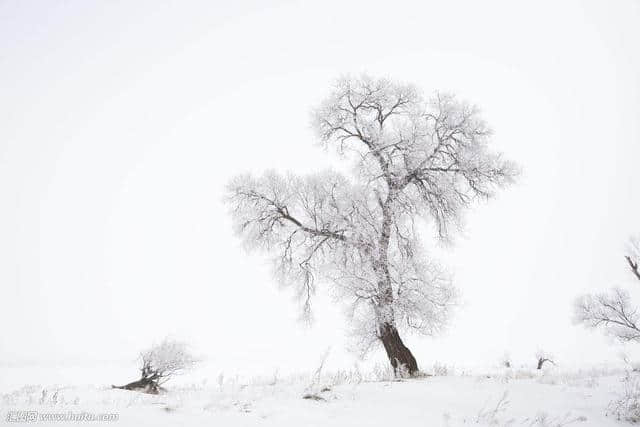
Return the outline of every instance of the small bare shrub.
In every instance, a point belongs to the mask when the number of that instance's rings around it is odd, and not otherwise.
[[[506,411],[509,404],[508,396],[508,392],[504,391],[503,395],[500,398],[495,405],[486,405],[485,408],[481,409],[477,415],[475,421],[476,424],[492,425],[498,425],[500,422],[499,415]]]
[[[394,381],[396,377],[396,374],[391,366],[376,364],[373,368],[373,378],[375,381],[379,381],[383,382],[388,381]]]
[[[434,362],[432,369],[432,372],[433,376],[446,376],[450,375],[450,371],[447,365],[438,362]]]
[[[622,380],[623,386],[623,394],[616,400],[612,401],[609,405],[607,413],[614,415],[618,420],[622,420],[633,423],[640,422],[640,379],[631,372],[627,371]]]
[[[322,385],[322,371],[327,358],[331,350],[328,348],[323,355],[321,359],[320,363],[318,367],[312,376],[310,384],[307,386],[303,395],[303,399],[309,399],[313,400],[322,401],[326,400],[324,397],[320,396],[320,393],[330,390],[330,388],[326,386]]]

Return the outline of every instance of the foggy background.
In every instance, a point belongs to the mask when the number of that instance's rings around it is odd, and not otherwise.
[[[493,147],[522,166],[521,180],[489,203],[478,205],[467,217],[466,228],[451,247],[438,246],[432,236],[425,236],[426,247],[452,271],[463,300],[446,334],[431,338],[407,336],[405,340],[423,367],[437,361],[455,365],[494,364],[508,351],[516,364],[531,362],[537,348],[553,353],[558,363],[568,366],[617,359],[621,346],[572,324],[572,301],[581,293],[602,291],[618,285],[634,290],[623,256],[627,236],[640,232],[640,203],[635,186],[640,179],[640,3],[636,1],[496,2],[237,2],[48,2],[0,0],[0,363],[11,364],[134,360],[139,351],[168,334],[185,339],[215,366],[248,371],[314,368],[325,349],[331,347],[330,366],[350,368],[357,359],[346,350],[345,325],[341,307],[320,296],[314,305],[316,321],[310,328],[296,322],[299,312],[289,291],[279,289],[262,254],[246,254],[235,237],[222,198],[227,179],[240,172],[260,173],[269,168],[306,172],[342,163],[316,146],[309,127],[309,112],[329,91],[333,80],[344,73],[365,73],[415,83],[427,93],[442,89],[479,105],[495,133]]]

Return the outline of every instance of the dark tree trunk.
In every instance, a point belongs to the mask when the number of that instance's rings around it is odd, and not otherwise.
[[[393,319],[393,301],[394,299],[389,268],[388,251],[391,233],[392,215],[391,211],[395,195],[390,177],[388,181],[389,187],[389,193],[385,202],[382,207],[383,213],[383,219],[379,244],[379,266],[378,270],[374,265],[374,270],[378,273],[380,280],[378,288],[382,298],[379,312],[388,314],[383,318]],[[393,323],[387,321],[379,327],[380,339],[382,342],[390,362],[393,367],[396,374],[403,368],[409,375],[413,376],[418,373],[418,368],[416,360],[409,349],[405,346],[400,337],[397,329]],[[388,175],[386,169],[384,175]]]
[[[538,361],[537,366],[537,370],[541,370],[545,362],[548,362],[554,364],[554,363],[551,359],[545,358],[539,358]]]
[[[159,386],[156,381],[150,378],[143,378],[141,379],[122,386],[118,386],[112,385],[112,388],[144,392],[142,393],[155,394],[159,394],[159,392],[163,391],[163,388]]]
[[[390,362],[397,374],[402,365],[412,377],[418,373],[418,366],[415,358],[407,347],[403,343],[395,326],[388,323],[386,323],[380,327],[380,339],[382,342]]]

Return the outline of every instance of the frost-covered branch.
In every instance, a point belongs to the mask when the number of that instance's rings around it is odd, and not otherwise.
[[[187,344],[183,342],[170,339],[165,339],[158,344],[151,347],[140,354],[141,364],[141,377],[144,379],[154,380],[160,385],[167,381],[174,376],[179,375],[190,369],[198,362],[189,352]]]
[[[247,175],[236,177],[228,186],[228,198],[236,231],[248,247],[257,247],[265,249],[272,254],[276,273],[280,281],[296,284],[298,288],[297,294],[303,302],[303,315],[310,315],[311,299],[315,291],[316,276],[321,275],[328,263],[332,262],[338,253],[344,253],[347,245],[358,244],[353,225],[356,208],[349,194],[353,190],[344,176],[328,171],[304,177],[290,175],[282,176],[270,171],[258,178]]]
[[[155,345],[140,353],[140,379],[123,386],[111,386],[115,388],[130,390],[141,391],[152,394],[156,394],[162,391],[162,385],[175,376],[182,374],[196,365],[198,361],[190,352],[186,343],[167,338]]]
[[[615,288],[608,294],[603,293],[594,295],[586,295],[581,297],[576,301],[575,308],[575,321],[592,328],[602,327],[609,334],[622,341],[634,341],[640,339],[640,330],[638,326],[639,317],[636,309],[632,306],[629,295],[624,289]]]
[[[574,308],[574,322],[583,324],[588,327],[595,328],[602,327],[609,334],[622,341],[640,341],[640,316],[636,307],[631,301],[628,291],[615,287],[609,294],[602,293],[594,295],[584,295],[577,299]],[[638,238],[630,238],[625,258],[635,279],[640,279],[640,274],[638,270],[638,263],[640,256],[640,246]]]
[[[381,192],[402,201],[404,208],[413,214],[427,214],[435,220],[441,237],[448,237],[450,224],[459,222],[464,209],[477,199],[491,197],[496,189],[512,182],[518,173],[517,166],[487,148],[492,131],[480,117],[478,108],[459,101],[452,95],[437,93],[426,101],[414,86],[397,84],[385,79],[373,80],[365,77],[361,79],[344,79],[339,81],[334,92],[316,112],[314,122],[318,135],[324,144],[337,147],[339,153],[355,153],[359,172],[369,183],[377,183]]]

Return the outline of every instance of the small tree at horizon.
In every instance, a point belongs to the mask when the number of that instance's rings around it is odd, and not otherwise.
[[[269,172],[257,178],[247,174],[236,177],[228,185],[228,197],[236,230],[249,248],[259,248],[272,255],[278,281],[295,286],[305,314],[309,315],[313,296],[319,284],[326,284],[337,301],[345,302],[361,348],[366,350],[381,342],[394,369],[402,369],[413,375],[418,372],[417,362],[400,337],[400,332],[410,330],[429,335],[439,331],[447,322],[455,297],[455,291],[447,275],[439,265],[425,255],[417,232],[416,219],[430,219],[435,226],[437,239],[446,240],[461,223],[462,214],[476,199],[490,199],[496,189],[512,182],[517,172],[515,166],[487,147],[492,133],[475,108],[449,95],[437,94],[426,100],[415,86],[363,76],[339,79],[333,91],[314,113],[313,127],[320,142],[353,163],[355,172],[351,178],[332,171],[326,171],[303,176],[285,175]]]
[[[536,368],[537,370],[541,370],[545,363],[548,362],[554,365],[555,365],[555,363],[552,355],[542,350],[538,350],[535,355],[536,359]]]
[[[168,338],[157,344],[140,353],[140,379],[123,386],[113,386],[113,388],[141,391],[152,394],[156,394],[161,391],[163,384],[175,376],[182,374],[196,365],[198,361],[190,352],[186,343]]]

